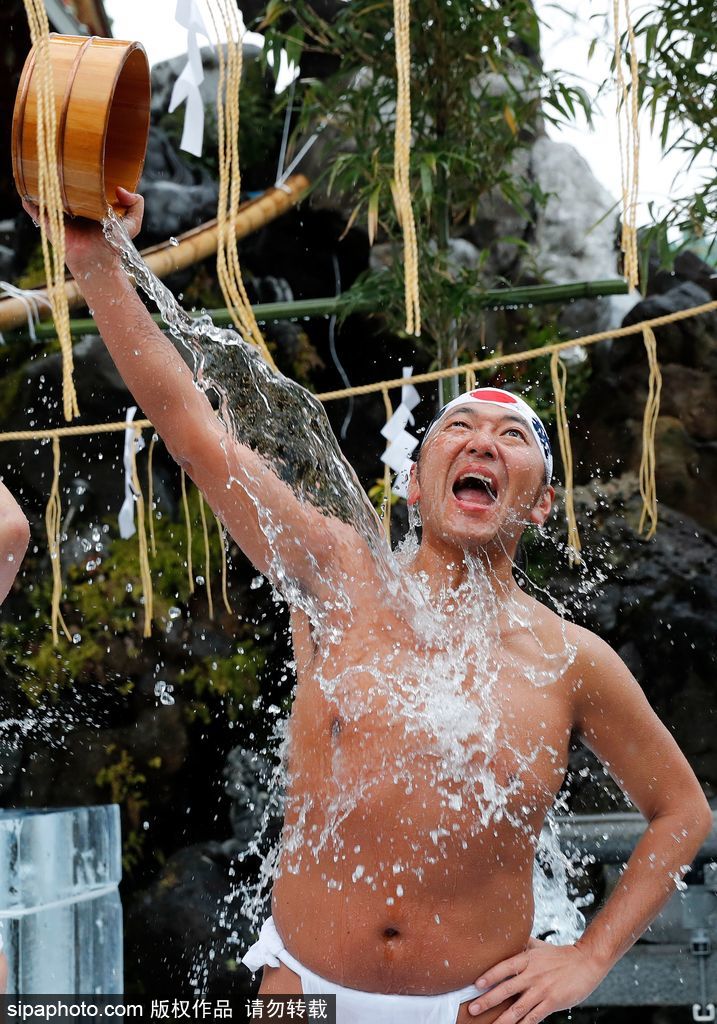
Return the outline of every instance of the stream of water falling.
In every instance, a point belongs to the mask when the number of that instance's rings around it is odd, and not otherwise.
[[[546,743],[537,741],[530,753],[514,748],[504,722],[506,680],[526,675],[525,661],[501,641],[506,632],[520,631],[532,641],[529,682],[540,689],[560,679],[576,655],[562,622],[562,641],[549,651],[539,639],[523,602],[497,586],[484,562],[466,553],[467,577],[458,589],[432,593],[428,578],[407,572],[419,546],[413,530],[395,552],[390,550],[375,512],[339,447],[323,407],[309,391],[269,368],[257,351],[231,329],[218,329],[207,315],[191,317],[146,266],[127,235],[122,221],[111,215],[104,223],[105,236],[121,255],[124,268],[156,304],[169,331],[191,356],[197,386],[219,398],[218,414],[232,440],[255,451],[301,503],[307,503],[325,517],[327,534],[334,520],[351,527],[372,563],[372,578],[377,580],[376,613],[395,623],[395,643],[357,643],[352,631],[354,610],[348,582],[338,571],[319,592],[300,584],[280,558],[281,510],[266,507],[256,479],[229,477],[228,486],[241,487],[252,499],[273,557],[267,576],[283,599],[308,617],[316,650],[312,673],[327,705],[342,719],[344,736],[369,736],[378,729],[387,742],[357,747],[365,752],[346,761],[343,742],[333,745],[320,792],[310,785],[293,784],[303,772],[287,770],[295,736],[290,721],[279,720],[274,734],[281,761],[271,781],[263,821],[245,856],[261,855],[261,867],[254,882],[239,895],[244,913],[257,923],[265,909],[267,893],[280,877],[298,873],[319,862],[336,866],[322,876],[328,889],[367,885],[391,906],[413,878],[419,886],[426,873],[463,850],[503,822],[536,851],[534,934],[552,930],[552,941],[573,942],[585,927],[578,900],[568,899],[568,877],[576,873],[561,852],[551,824],[539,838],[527,824],[529,796],[546,799],[545,786],[534,767],[539,757],[559,757]],[[430,793],[435,811],[416,815],[400,854],[377,870],[368,866],[359,844],[348,841],[352,817],[381,802],[386,786],[407,796]],[[285,821],[281,842],[268,850],[263,840],[268,821],[283,810]]]

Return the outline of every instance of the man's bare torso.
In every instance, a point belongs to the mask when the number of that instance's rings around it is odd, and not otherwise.
[[[285,851],[273,894],[273,915],[288,950],[314,972],[346,986],[367,991],[426,994],[448,991],[473,983],[482,970],[525,948],[533,923],[532,877],[536,837],[565,775],[571,729],[575,672],[563,657],[571,628],[532,599],[519,595],[531,621],[529,629],[494,627],[505,658],[491,693],[491,719],[498,724],[487,754],[475,754],[465,768],[474,781],[467,789],[456,770],[440,770],[457,744],[449,727],[441,735],[410,712],[410,661],[433,653],[407,621],[369,598],[355,606],[352,620],[328,658],[315,645],[308,618],[300,610],[291,613],[298,682],[290,723]],[[474,772],[486,767],[495,784],[489,820],[482,822]],[[534,685],[544,674],[545,650],[560,667],[549,685]],[[459,685],[466,708],[472,704],[476,684],[470,673]],[[409,670],[399,675],[404,659]],[[396,701],[395,690],[406,690]]]

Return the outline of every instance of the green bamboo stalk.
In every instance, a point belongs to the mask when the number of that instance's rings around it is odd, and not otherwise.
[[[480,302],[485,307],[505,307],[568,302],[575,299],[621,294],[628,294],[628,285],[623,279],[610,279],[601,281],[538,285],[488,290],[481,295]],[[263,325],[273,321],[319,317],[328,317],[339,312],[346,301],[340,297],[308,299],[283,302],[255,304],[253,308],[257,321]],[[70,328],[73,337],[100,333],[92,318],[71,319]],[[36,338],[44,340],[56,338],[55,323],[48,319],[35,327]],[[225,307],[206,311],[217,326],[231,325],[231,315]],[[29,332],[25,330],[6,333],[6,341],[29,341]],[[159,314],[154,314],[153,319],[158,325],[162,322]],[[359,310],[367,314],[371,312],[369,304]],[[197,317],[201,313],[191,313]]]

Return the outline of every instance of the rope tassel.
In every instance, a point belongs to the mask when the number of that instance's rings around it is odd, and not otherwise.
[[[210,574],[211,568],[211,563],[210,544],[207,523],[204,497],[201,491],[199,491],[199,506],[204,542],[205,570],[205,585],[207,598],[209,619],[214,620],[214,615],[213,600]]]
[[[217,112],[219,171],[219,194],[217,210],[218,241],[217,250],[217,274],[224,298],[233,320],[245,340],[257,346],[265,360],[272,369],[277,369],[256,320],[243,282],[236,241],[236,221],[239,207],[241,186],[239,149],[239,99],[243,61],[243,48],[240,25],[235,0],[215,0],[208,7],[217,41],[219,72],[217,90]],[[225,54],[218,26],[218,20],[224,26],[227,41]],[[218,9],[218,19],[214,10],[215,4]]]
[[[384,511],[383,522],[387,540],[390,547],[391,540],[391,514],[392,510],[391,493],[391,470],[389,465],[385,463],[383,484],[384,490]],[[387,388],[382,388],[382,394],[385,408],[387,424],[390,421],[393,414],[393,410],[389,394]]]
[[[657,507],[656,473],[656,429],[659,413],[662,378],[657,355],[656,339],[654,333],[648,326],[642,329],[649,366],[648,394],[643,417],[642,448],[642,455],[639,473],[640,490],[643,504],[639,526],[639,533],[644,532],[648,519],[650,524],[646,534],[646,540],[652,539],[656,531],[658,518]]]
[[[182,502],[184,514],[186,531],[186,559],[189,591],[190,595],[195,592],[192,557],[192,524],[188,501],[185,470],[181,469],[181,486]]]
[[[234,613],[229,600],[227,584],[227,553],[224,532],[224,527],[219,517],[215,515],[215,520],[220,541],[221,561],[221,582],[223,603],[229,615],[233,616]]]
[[[57,119],[53,75],[50,57],[49,24],[43,0],[24,0],[31,38],[36,54],[38,194],[39,223],[47,289],[62,356],[63,410],[65,420],[69,421],[80,414],[73,379],[73,353],[69,319],[69,307],[65,286],[65,236],[63,203],[57,164]]]
[[[134,433],[135,443],[131,445],[132,461],[132,483],[137,509],[136,515],[138,540],[140,575],[142,583],[144,602],[144,620],[143,635],[146,639],[151,636],[153,609],[153,588],[149,558],[147,539],[145,515],[145,506],[137,469],[136,456],[137,442],[141,437],[142,427],[135,424]]]
[[[421,320],[418,266],[418,253],[416,229],[411,197],[410,180],[411,121],[410,77],[411,73],[410,32],[410,0],[394,0],[394,25],[397,79],[396,120],[394,154],[394,177],[393,194],[397,217],[403,231],[404,241],[404,265],[406,324],[406,333],[418,336],[421,332]]]
[[[639,263],[637,241],[637,206],[639,182],[639,157],[640,143],[638,89],[638,60],[636,43],[630,10],[630,0],[613,0],[614,45],[615,49],[615,67],[617,83],[617,118],[623,212],[621,244],[624,260],[624,274],[631,288],[637,288],[639,283]],[[620,3],[624,8],[629,47],[630,85],[626,83],[622,65],[620,38]]]
[[[60,550],[60,536],[62,516],[59,486],[60,460],[60,442],[58,437],[53,437],[52,441],[53,455],[53,481],[46,511],[45,519],[53,581],[51,601],[51,625],[53,641],[53,645],[57,646],[59,638],[59,625],[68,640],[72,639],[61,612],[60,605],[62,590],[62,580]]]
[[[567,368],[561,360],[558,352],[554,352],[551,358],[550,368],[555,400],[556,422],[559,444],[564,470],[565,500],[565,509],[568,528],[568,540],[569,562],[571,566],[582,561],[580,555],[581,545],[574,508],[573,477],[573,460],[565,402],[566,398]]]

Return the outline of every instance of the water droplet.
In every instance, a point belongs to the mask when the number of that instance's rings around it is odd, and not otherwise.
[[[73,633],[72,640],[73,644],[79,644],[81,641],[81,636],[79,633],[75,633],[74,635]]]
[[[154,693],[159,699],[161,704],[167,706],[174,705],[175,701],[172,695],[173,690],[173,686],[162,680],[155,682]]]
[[[178,246],[179,242],[177,238],[173,236],[169,238],[169,244],[174,247]]]
[[[181,617],[182,613],[180,608],[175,606],[171,606],[168,611],[168,615],[171,620],[174,620]]]
[[[205,578],[201,575],[196,575],[195,580],[196,584],[200,586],[204,585],[205,581]]]

